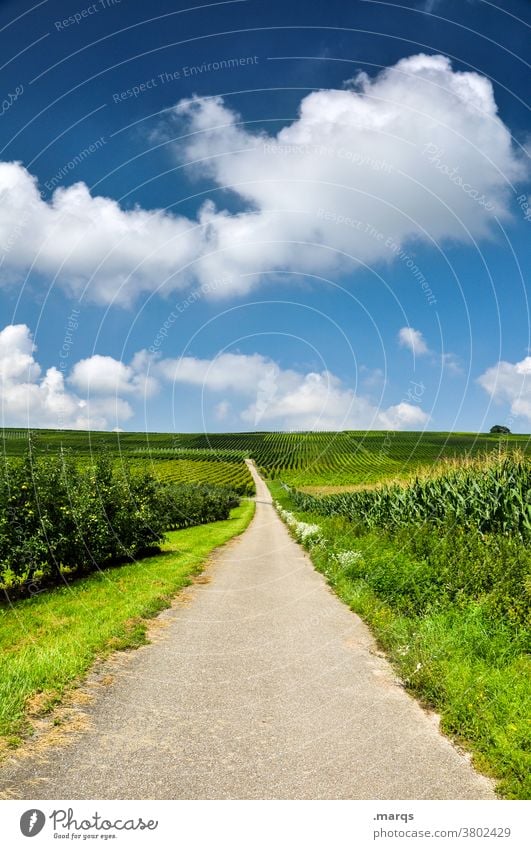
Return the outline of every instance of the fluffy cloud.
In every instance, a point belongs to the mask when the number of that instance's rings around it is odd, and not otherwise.
[[[132,416],[133,412],[129,404],[113,392],[109,384],[104,391],[89,397],[73,393],[66,388],[63,372],[53,366],[44,373],[35,358],[35,348],[29,328],[25,324],[7,326],[0,333],[0,418],[3,426],[16,426],[104,429],[118,422],[124,422]]]
[[[511,413],[516,416],[522,416],[531,422],[531,356],[527,356],[521,361],[514,363],[503,361],[488,369],[479,377],[478,381],[481,385],[495,401],[509,403]]]
[[[129,366],[109,356],[95,355],[76,363],[69,378],[69,383],[82,393],[88,395],[92,394],[103,395],[134,395],[147,397],[154,394],[158,388],[158,382],[153,378],[146,374],[149,363],[144,352],[139,352]]]
[[[259,354],[247,355],[225,353],[212,360],[202,359],[191,357],[185,357],[178,359],[164,359],[157,361],[154,367],[156,374],[171,382],[200,386],[219,392],[229,390],[247,394],[255,392],[257,385],[263,377],[265,371],[270,362]],[[271,368],[278,369],[272,363]]]
[[[401,60],[372,79],[360,73],[348,89],[313,92],[302,99],[298,118],[274,136],[246,131],[239,123],[239,116],[219,98],[186,100],[175,106],[170,120],[187,134],[187,141],[173,148],[180,162],[194,162],[190,169],[234,193],[243,211],[232,214],[207,200],[195,221],[160,210],[124,209],[112,199],[92,195],[83,183],[57,190],[48,202],[42,198],[35,180],[20,163],[0,163],[0,247],[5,268],[20,276],[31,267],[78,294],[86,289],[93,301],[129,304],[139,293],[171,289],[225,279],[224,285],[211,287],[218,294],[243,294],[266,272],[289,270],[337,273],[362,263],[391,262],[397,250],[389,246],[417,240],[464,240],[488,235],[494,214],[504,220],[508,215],[508,182],[525,177],[526,172],[511,143],[510,132],[498,116],[490,80],[474,72],[454,72],[447,57],[421,54]]]
[[[400,345],[409,349],[416,356],[420,356],[429,353],[429,349],[423,337],[422,332],[411,327],[404,327],[399,330],[398,339]]]
[[[303,372],[282,368],[272,360],[259,354],[248,355],[224,353],[210,360],[191,357],[167,360],[140,350],[128,365],[109,356],[95,355],[76,362],[66,378],[58,368],[51,367],[43,374],[35,358],[35,347],[27,325],[9,325],[0,332],[0,399],[3,426],[18,426],[105,429],[117,429],[133,415],[133,405],[170,384],[199,387],[213,403],[214,417],[219,421],[230,419],[253,427],[266,426],[285,429],[410,428],[424,426],[430,417],[417,405],[404,402],[381,410],[329,372]]]
[[[430,417],[417,405],[404,402],[384,409],[378,408],[369,400],[343,384],[338,377],[327,371],[305,373],[290,369],[283,369],[271,359],[258,354],[249,355],[224,353],[212,360],[185,357],[179,360],[160,360],[153,365],[155,373],[176,384],[182,383],[196,386],[213,393],[231,392],[241,399],[239,420],[253,427],[269,427],[279,429],[348,429],[369,428],[393,429],[423,427]],[[216,408],[216,415],[226,417],[231,410],[225,398]]]
[[[180,160],[195,161],[195,170],[221,186],[230,187],[251,209],[239,215],[229,215],[206,203],[201,218],[210,230],[209,241],[216,251],[202,266],[215,274],[221,261],[234,280],[261,269],[280,270],[287,267],[315,271],[352,267],[352,260],[369,263],[392,260],[392,245],[420,239],[468,239],[466,228],[476,237],[488,235],[494,213],[505,219],[510,196],[508,181],[524,175],[524,167],[513,150],[510,133],[498,116],[491,83],[476,73],[454,72],[447,57],[418,55],[400,61],[371,80],[365,73],[357,76],[351,89],[314,92],[302,99],[299,117],[275,136],[246,132],[236,114],[219,98],[183,100],[174,110],[174,120],[187,119],[190,136],[176,151]]]
[[[387,429],[393,430],[410,429],[425,426],[430,418],[418,405],[408,403],[403,401],[398,404],[390,407],[378,413],[378,426]]]
[[[43,200],[36,181],[20,163],[0,163],[0,250],[4,256],[4,264],[13,270],[26,271],[31,268],[45,275],[56,278],[70,292],[80,295],[88,284],[91,299],[101,303],[129,303],[139,291],[152,290],[164,284],[172,286],[171,277],[199,253],[198,225],[182,217],[176,217],[159,210],[149,211],[140,209],[124,210],[112,199],[92,196],[84,183],[57,189],[49,202]]]

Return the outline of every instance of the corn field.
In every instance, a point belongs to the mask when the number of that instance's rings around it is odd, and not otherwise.
[[[415,478],[409,485],[393,484],[372,489],[321,497],[317,497],[295,490],[291,491],[294,504],[301,510],[328,516],[341,516],[370,528],[381,527],[391,530],[409,524],[457,525],[477,528],[482,533],[498,533],[527,539],[531,538],[531,461],[520,455],[508,455],[482,460],[448,463],[443,473]]]

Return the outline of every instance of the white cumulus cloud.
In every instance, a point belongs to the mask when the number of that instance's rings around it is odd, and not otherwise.
[[[508,403],[512,414],[516,416],[522,416],[531,422],[531,355],[516,363],[501,361],[486,370],[478,379],[479,383],[495,401]]]
[[[422,427],[430,420],[428,414],[417,405],[404,402],[382,409],[343,383],[338,377],[328,371],[319,372],[303,372],[292,369],[284,369],[271,359],[258,354],[247,355],[223,353],[211,360],[188,357],[177,360],[165,359],[154,363],[154,373],[176,384],[194,385],[207,392],[216,393],[232,392],[239,403],[239,420],[253,427],[268,427],[274,429],[394,429]],[[229,412],[225,398],[216,406],[216,412]],[[234,401],[230,409],[238,409]]]
[[[29,327],[22,325],[7,325],[0,333],[0,390],[1,422],[3,426],[19,426],[118,430],[134,413],[134,405],[173,384],[178,398],[179,386],[197,387],[211,404],[216,421],[229,419],[255,428],[265,426],[286,429],[343,429],[372,428],[393,429],[423,427],[430,417],[418,405],[404,402],[384,408],[354,390],[329,371],[315,372],[283,368],[273,360],[260,354],[223,353],[211,359],[202,359],[190,356],[179,359],[167,359],[139,350],[128,364],[109,356],[97,354],[74,363],[67,375],[53,365],[44,373],[35,358],[35,347]]]
[[[181,268],[200,253],[200,241],[196,222],[158,210],[150,211],[139,208],[124,210],[115,200],[91,194],[87,186],[81,182],[67,188],[57,188],[49,202],[42,198],[35,178],[19,162],[2,162],[0,166],[0,255],[6,268],[22,273],[31,268],[47,276],[56,278],[67,291],[80,295],[88,285],[90,299],[100,303],[130,303],[139,292],[156,290],[160,286],[175,288],[183,285],[188,278]],[[172,277],[179,272],[182,277],[177,281]]]
[[[528,175],[512,144],[510,131],[499,117],[490,80],[474,72],[454,71],[447,56],[418,54],[401,60],[372,78],[360,73],[347,89],[312,92],[301,100],[298,117],[274,135],[244,129],[237,114],[218,97],[186,100],[176,105],[171,118],[187,135],[187,141],[173,147],[180,164],[194,162],[189,170],[211,180],[215,189],[229,188],[241,208],[235,214],[207,199],[194,220],[161,210],[125,209],[109,198],[92,195],[84,183],[56,190],[50,200],[43,200],[34,177],[18,162],[0,163],[0,257],[7,282],[33,268],[79,295],[85,288],[94,302],[129,304],[141,293],[205,284],[218,295],[245,293],[267,272],[290,270],[332,273],[355,269],[362,263],[391,262],[397,251],[390,244],[482,238],[491,232],[493,217],[509,218],[510,183]],[[223,286],[212,286],[212,282],[224,278]]]
[[[78,383],[79,392],[73,392],[66,386],[63,371],[54,366],[47,369],[44,373],[35,358],[35,348],[30,330],[25,324],[7,326],[0,331],[0,419],[2,426],[38,427],[88,429],[105,429],[117,423],[124,422],[132,416],[133,411],[129,403],[117,395],[111,384],[100,384],[96,393],[92,395],[88,394],[89,386]],[[107,369],[114,367],[107,362]],[[115,371],[118,364],[113,360]],[[123,391],[123,383],[119,388]]]
[[[429,349],[423,336],[422,332],[411,327],[407,326],[400,329],[398,335],[398,340],[400,345],[407,348],[416,356],[421,356],[429,353]]]
[[[83,394],[114,395],[130,394],[148,396],[153,394],[158,390],[158,385],[155,379],[145,374],[147,363],[143,354],[138,354],[129,366],[111,357],[96,354],[88,358],[78,361],[73,368],[68,382]]]
[[[206,203],[200,215],[209,228],[209,243],[216,251],[201,264],[202,272],[219,273],[220,262],[241,289],[252,282],[243,276],[263,269],[278,270],[285,268],[318,271],[350,267],[358,261],[369,263],[392,260],[391,245],[420,240],[470,239],[467,230],[477,238],[489,234],[494,214],[504,219],[508,214],[511,181],[525,174],[525,168],[512,146],[510,132],[498,116],[491,82],[475,72],[454,72],[447,57],[419,55],[404,59],[372,79],[365,74],[358,75],[351,89],[318,91],[307,95],[300,104],[299,117],[274,136],[246,131],[239,116],[219,98],[182,100],[173,113],[179,123],[186,117],[191,136],[175,149],[179,160],[195,161],[194,171],[235,192],[250,209],[235,216]]]

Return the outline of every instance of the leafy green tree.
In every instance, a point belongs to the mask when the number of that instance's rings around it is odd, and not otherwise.
[[[133,472],[124,462],[120,466],[104,448],[91,465],[78,467],[69,453],[62,451],[56,456],[37,455],[31,438],[23,459],[5,460],[0,475],[0,588],[10,593],[35,592],[35,588],[65,580],[68,575],[86,573],[125,559],[133,559],[159,547],[165,531],[228,518],[231,508],[239,503],[239,497],[230,490],[213,486],[163,483],[148,471]]]

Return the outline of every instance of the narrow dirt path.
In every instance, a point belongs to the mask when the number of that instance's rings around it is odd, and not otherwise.
[[[257,513],[246,533],[222,550],[205,574],[210,580],[162,616],[165,627],[159,629],[154,643],[129,654],[125,662],[117,664],[113,683],[101,689],[93,704],[86,708],[89,728],[73,735],[69,744],[44,750],[41,755],[15,759],[0,772],[2,790],[18,798],[71,799],[96,798],[249,798],[460,799],[495,798],[489,781],[475,773],[467,761],[437,729],[437,725],[396,682],[389,664],[377,654],[374,642],[366,626],[335,597],[275,513],[267,487],[250,466],[257,485]]]

